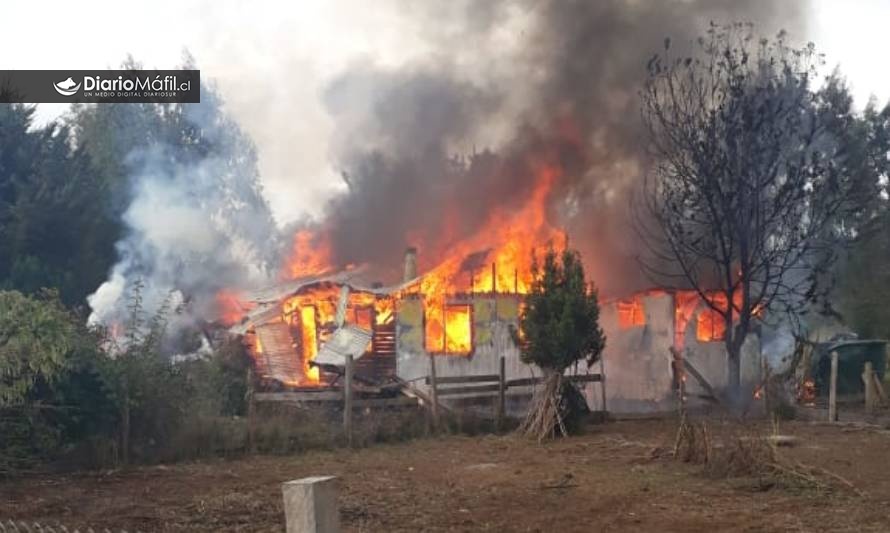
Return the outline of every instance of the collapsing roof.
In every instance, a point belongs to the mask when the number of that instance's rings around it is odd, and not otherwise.
[[[252,327],[277,319],[280,315],[280,305],[281,301],[299,292],[303,289],[313,285],[326,283],[349,287],[351,291],[368,293],[379,296],[389,296],[399,292],[419,282],[421,278],[419,277],[394,286],[381,286],[364,280],[365,268],[356,268],[338,272],[332,272],[286,281],[249,293],[245,299],[258,305],[250,310],[240,322],[230,328],[230,332],[243,336]]]
[[[357,358],[366,353],[372,338],[372,332],[354,325],[346,325],[336,330],[329,340],[323,345],[314,360],[315,363],[321,365],[344,366],[348,355]]]
[[[387,287],[367,281],[363,268],[303,277],[259,290],[245,296],[254,306],[229,332],[245,336],[255,357],[259,376],[290,386],[319,386],[332,378],[319,371],[339,373],[335,367],[343,367],[348,355],[358,362],[357,367],[369,380],[382,381],[395,371],[395,343],[394,298],[419,282],[416,278],[399,285]],[[374,358],[362,357],[373,352]]]
[[[258,372],[261,376],[272,378],[283,383],[291,383],[300,372],[300,363],[293,355],[292,338],[286,323],[282,322],[271,322],[255,327],[258,345],[255,358]]]

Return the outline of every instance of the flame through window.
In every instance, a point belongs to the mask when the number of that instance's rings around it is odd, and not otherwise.
[[[443,309],[441,321],[428,322],[425,333],[425,344],[427,352],[457,355],[469,355],[472,351],[472,315],[471,306],[467,304],[446,304]]]
[[[645,325],[645,317],[642,299],[638,296],[628,300],[619,300],[617,304],[619,327],[625,329]]]

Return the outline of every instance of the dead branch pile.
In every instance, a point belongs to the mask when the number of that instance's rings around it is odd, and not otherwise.
[[[568,435],[563,412],[561,408],[562,398],[562,374],[550,374],[544,381],[541,387],[536,390],[528,413],[517,431],[528,437],[536,438],[539,442],[551,438]]]
[[[546,376],[540,387],[536,390],[531,402],[529,411],[519,428],[518,432],[527,437],[535,438],[540,442],[544,440],[568,435],[575,430],[583,415],[589,412],[586,401],[577,388],[559,372]]]
[[[809,466],[789,458],[780,453],[776,443],[782,440],[765,434],[753,427],[733,425],[727,428],[716,438],[707,422],[690,422],[684,416],[680,421],[674,445],[673,458],[684,462],[702,465],[706,474],[716,477],[729,478],[751,477],[758,479],[761,486],[779,485],[788,487],[807,488],[827,491],[839,487],[851,490],[859,495],[864,496],[851,482],[836,474],[822,468]]]

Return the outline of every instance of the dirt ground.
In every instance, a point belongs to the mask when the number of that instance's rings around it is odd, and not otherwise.
[[[807,464],[816,464],[848,479],[864,496],[842,489],[827,492],[813,489],[767,488],[748,479],[710,479],[697,467],[666,459],[650,459],[650,452],[657,446],[670,446],[676,429],[672,420],[613,422],[588,429],[587,434],[541,445],[511,436],[444,437],[350,451],[340,450],[283,457],[268,456],[127,469],[122,471],[32,477],[0,483],[0,519],[38,520],[45,523],[149,531],[284,531],[280,482],[312,475],[336,475],[341,477],[341,515],[345,531],[759,531],[890,531],[890,432],[858,427],[832,427],[803,422],[784,423],[781,432],[799,437],[798,445],[785,451]]]

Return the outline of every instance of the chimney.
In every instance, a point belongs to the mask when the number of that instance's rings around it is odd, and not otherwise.
[[[408,247],[405,252],[404,263],[404,274],[403,281],[406,282],[415,279],[417,276],[417,249],[414,247]]]

